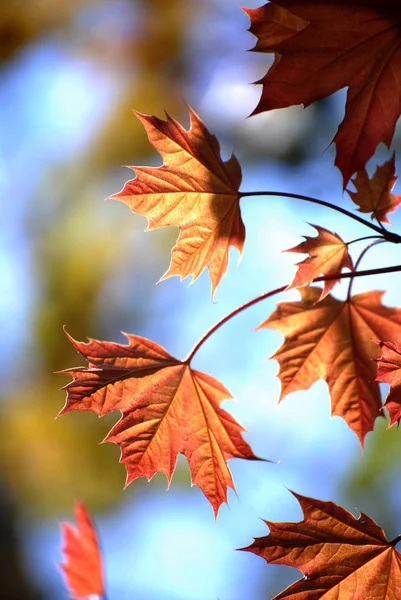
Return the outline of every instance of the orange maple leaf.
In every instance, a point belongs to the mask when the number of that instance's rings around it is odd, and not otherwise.
[[[75,517],[77,524],[77,528],[68,523],[62,523],[62,535],[63,543],[62,552],[65,558],[66,562],[61,564],[60,566],[66,578],[67,585],[72,596],[78,600],[84,598],[96,596],[105,596],[103,571],[101,554],[96,533],[89,514],[82,502],[77,502],[75,509]]]
[[[380,142],[390,145],[397,120],[401,111],[401,9],[399,0],[273,0],[259,9],[245,9],[251,20],[250,30],[258,39],[254,51],[275,52],[275,62],[264,78],[257,82],[263,84],[262,96],[254,113],[301,104],[306,106],[343,88],[348,87],[345,116],[334,139],[337,149],[336,164],[342,172],[345,186],[353,173],[362,170]],[[288,37],[282,35],[286,19],[288,24]],[[277,24],[277,7],[281,8],[280,20]],[[294,18],[299,20],[298,27],[294,26]]]
[[[148,217],[148,230],[169,225],[180,227],[180,234],[173,249],[170,267],[161,279],[178,274],[182,279],[191,274],[193,282],[207,266],[212,280],[212,297],[218,285],[227,270],[230,246],[235,246],[242,255],[245,238],[245,230],[239,207],[240,195],[238,191],[242,178],[240,165],[233,154],[228,161],[222,162],[218,140],[207,129],[196,113],[189,107],[191,125],[187,132],[179,123],[167,115],[167,120],[163,121],[156,117],[135,113],[144,125],[150,142],[163,158],[164,165],[160,167],[132,167],[136,174],[135,179],[129,180],[120,192],[109,197],[125,202],[135,212]]]
[[[395,175],[395,155],[390,159],[378,167],[371,179],[366,170],[360,171],[356,175],[351,181],[354,185],[357,191],[346,190],[352,199],[359,207],[359,212],[366,213],[372,213],[372,220],[375,216],[380,222],[390,223],[387,214],[394,211],[401,202],[401,196],[390,193],[397,179]]]
[[[312,238],[304,235],[305,241],[286,251],[309,254],[309,257],[297,264],[298,269],[294,278],[288,289],[307,285],[320,275],[332,276],[340,273],[343,268],[353,269],[353,264],[347,246],[339,236],[320,226],[310,224],[318,231],[318,237]],[[333,279],[324,282],[324,286],[319,301],[325,297],[340,280],[338,279]]]
[[[284,302],[279,304],[271,316],[258,327],[278,329],[285,337],[284,343],[272,357],[278,360],[280,366],[279,375],[281,386],[280,401],[291,392],[308,389],[318,378],[327,381],[331,400],[331,414],[341,416],[358,437],[362,445],[366,434],[373,429],[375,419],[381,415],[381,398],[378,383],[374,381],[376,374],[375,360],[381,352],[375,340],[396,339],[401,342],[401,309],[384,307],[381,303],[383,292],[375,291],[359,294],[344,302],[340,301],[329,295],[318,304],[322,289],[313,287],[299,289],[302,299],[298,302]]]
[[[292,492],[299,502],[304,515],[304,521],[293,523],[277,523],[265,521],[271,532],[266,537],[257,538],[249,547],[240,549],[251,552],[265,559],[269,563],[289,565],[304,572],[304,578],[297,581],[275,597],[274,600],[336,600],[399,600],[401,585],[401,554],[393,547],[400,541],[401,535],[389,543],[383,531],[372,518],[362,513],[358,519],[343,508],[333,503],[302,496]]]
[[[378,360],[378,368],[376,380],[382,382],[390,384],[390,390],[386,398],[384,406],[389,412],[390,421],[389,426],[399,423],[401,416],[401,353],[396,344],[386,341],[378,343],[382,349],[382,354]]]
[[[184,454],[188,460],[193,483],[200,487],[211,504],[216,516],[221,504],[227,501],[227,487],[235,488],[227,462],[232,456],[259,461],[241,435],[244,430],[233,417],[219,406],[222,401],[233,397],[229,391],[213,377],[192,369],[188,363],[179,361],[168,354],[164,348],[152,341],[139,336],[126,334],[128,345],[90,339],[88,343],[79,342],[68,336],[77,351],[81,353],[89,363],[88,367],[74,368],[63,371],[73,377],[73,381],[65,386],[67,393],[66,403],[60,414],[73,410],[90,410],[101,416],[113,410],[120,410],[123,415],[104,440],[118,444],[121,449],[121,459],[127,470],[126,486],[141,475],[151,479],[156,472],[164,472],[169,483],[174,471],[178,453]]]

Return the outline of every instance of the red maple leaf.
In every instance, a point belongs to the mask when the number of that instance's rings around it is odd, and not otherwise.
[[[366,170],[358,172],[355,177],[351,180],[357,191],[346,190],[351,198],[359,207],[359,211],[363,213],[371,213],[372,219],[375,218],[381,222],[390,223],[387,214],[394,211],[401,202],[401,196],[390,193],[397,179],[395,175],[395,154],[391,159],[378,166],[372,178],[370,178]]]
[[[294,278],[288,289],[303,286],[309,284],[320,275],[332,276],[341,273],[343,268],[353,269],[353,264],[347,246],[339,236],[320,226],[310,224],[318,231],[318,236],[314,238],[305,236],[305,241],[286,251],[309,254],[309,257],[297,264],[298,269]],[[324,286],[319,300],[323,299],[339,281],[339,279],[332,279],[324,282]]]
[[[378,358],[380,353],[376,340],[384,340],[391,336],[401,342],[401,309],[384,307],[381,303],[382,292],[375,291],[359,294],[343,302],[329,295],[317,304],[321,294],[321,288],[299,288],[302,300],[298,302],[285,302],[278,304],[277,309],[259,328],[272,328],[281,332],[285,337],[284,343],[272,357],[279,361],[279,377],[282,383],[280,401],[291,392],[308,389],[318,378],[327,381],[331,400],[331,413],[342,417],[356,434],[362,444],[367,433],[373,429],[375,419],[381,415],[381,399],[379,387],[375,381],[376,367],[373,359]]]
[[[77,502],[75,509],[75,516],[77,527],[67,523],[62,523],[62,538],[63,542],[62,551],[66,561],[60,565],[66,579],[67,585],[72,596],[78,600],[84,598],[96,596],[105,596],[103,571],[101,554],[96,533],[89,514],[82,502]]]
[[[259,83],[263,84],[262,97],[254,113],[301,104],[308,105],[343,88],[348,87],[345,116],[334,139],[337,149],[336,164],[341,170],[345,186],[354,172],[362,170],[380,142],[390,145],[397,120],[401,111],[401,8],[399,0],[273,0],[259,9],[245,9],[251,20],[250,30],[259,39],[254,50],[262,52],[275,52],[275,60],[273,66]],[[277,6],[281,9],[279,22],[277,22]],[[287,22],[288,36],[282,35]]]
[[[145,127],[149,140],[163,158],[165,164],[160,167],[132,167],[136,174],[135,179],[129,180],[120,192],[110,197],[126,203],[133,212],[145,215],[148,219],[148,230],[168,225],[179,226],[180,233],[172,252],[171,264],[162,279],[178,274],[182,279],[192,274],[193,281],[208,267],[212,283],[212,296],[227,269],[230,245],[236,247],[241,255],[244,246],[245,230],[241,217],[239,204],[240,196],[238,190],[242,179],[240,166],[234,154],[228,161],[222,162],[218,140],[208,130],[195,112],[190,108],[191,128],[187,131],[168,115],[166,122],[156,117],[135,113]]]
[[[177,360],[158,344],[140,336],[125,334],[128,340],[127,345],[90,339],[88,343],[79,342],[68,336],[74,347],[89,361],[89,366],[64,370],[74,378],[65,388],[67,392],[66,403],[60,414],[73,410],[90,410],[101,416],[113,410],[120,410],[123,415],[104,440],[118,444],[121,449],[121,459],[127,470],[126,486],[141,475],[151,479],[156,472],[163,472],[170,483],[174,470],[178,453],[184,454],[189,463],[193,483],[200,487],[210,502],[216,515],[221,504],[227,501],[227,487],[235,488],[227,463],[232,456],[259,461],[241,435],[243,429],[233,417],[219,406],[222,401],[232,397],[229,391],[213,377],[192,369],[188,363]]]
[[[401,585],[401,554],[393,547],[400,540],[401,536],[390,542],[386,538],[384,532],[373,519],[363,513],[357,518],[343,508],[331,502],[322,501],[302,496],[292,492],[300,503],[304,516],[303,521],[294,523],[274,523],[265,521],[271,531],[266,537],[257,538],[248,548],[241,548],[264,558],[268,563],[289,565],[303,571],[304,578],[297,581],[275,597],[274,600],[399,600]]]
[[[378,343],[382,349],[382,354],[378,360],[378,368],[376,380],[382,382],[390,384],[390,390],[388,394],[384,405],[389,412],[390,421],[389,426],[399,423],[401,416],[401,354],[396,344],[386,341]]]

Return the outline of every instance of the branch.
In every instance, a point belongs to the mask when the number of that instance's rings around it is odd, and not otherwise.
[[[374,235],[370,236],[366,236],[355,239],[345,243],[346,246],[362,241],[373,239],[383,240],[384,241],[388,241],[382,236],[384,235],[377,236],[379,235]]]
[[[243,304],[232,311],[222,318],[203,335],[183,361],[185,363],[190,363],[195,355],[208,338],[212,335],[223,325],[237,315],[256,304],[262,301],[286,290],[290,284],[287,284],[258,296]],[[310,283],[329,281],[335,279],[343,279],[382,274],[397,272],[401,271],[401,265],[395,265],[397,266],[369,269],[363,271],[342,273],[329,276],[322,276],[315,279]]]
[[[190,363],[193,357],[200,348],[208,338],[224,324],[240,313],[254,305],[287,289],[288,285],[285,285],[270,291],[258,296],[238,307],[229,313],[219,321],[210,329],[209,329],[195,345],[186,358],[183,362]]]
[[[358,258],[352,271],[354,273],[356,273],[359,266],[362,260],[368,251],[373,247],[377,245],[382,243],[386,243],[386,241],[388,241],[383,238],[374,241],[367,245],[360,254]],[[353,282],[353,278],[350,279],[350,280],[347,297],[347,300],[350,300]]]
[[[304,195],[283,192],[269,191],[258,191],[256,192],[240,192],[240,198],[251,196],[272,196],[290,198],[301,200],[327,207],[341,213],[354,220],[379,233],[389,241],[396,243],[401,243],[401,237],[397,234],[390,232],[385,229],[374,224],[351,212],[343,208],[326,201]]]

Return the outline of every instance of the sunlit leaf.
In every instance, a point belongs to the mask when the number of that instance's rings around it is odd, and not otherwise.
[[[230,245],[236,247],[241,254],[244,246],[245,230],[240,213],[238,188],[241,182],[241,168],[234,154],[228,161],[222,162],[218,140],[208,130],[193,110],[189,109],[192,126],[188,131],[168,115],[166,122],[156,117],[136,113],[146,129],[149,140],[163,158],[164,165],[160,167],[133,167],[137,177],[128,181],[120,192],[110,197],[126,203],[132,211],[148,217],[148,229],[171,225],[179,227],[180,233],[172,252],[171,264],[162,279],[175,275],[184,278],[191,274],[194,281],[207,266],[211,278],[213,295],[227,269]]]
[[[295,252],[309,254],[308,258],[297,264],[298,269],[292,282],[290,288],[303,286],[311,283],[314,279],[320,275],[332,276],[340,273],[344,267],[352,270],[353,264],[347,246],[339,236],[318,225],[311,225],[318,231],[318,236],[314,238],[305,236],[305,241],[290,249],[286,252]],[[319,300],[321,300],[329,293],[340,279],[333,279],[324,282],[324,287]]]
[[[89,514],[82,502],[77,502],[75,510],[76,527],[68,523],[62,524],[62,534],[63,544],[62,551],[66,561],[60,565],[65,576],[67,585],[72,596],[78,600],[84,598],[100,597],[104,595],[103,568],[101,554],[96,533]]]
[[[294,493],[301,506],[304,516],[303,521],[292,523],[275,523],[265,521],[271,531],[266,537],[257,538],[249,547],[241,549],[262,556],[268,563],[283,564],[302,570],[304,577],[273,598],[276,600],[398,600],[401,583],[401,554],[393,547],[400,539],[388,542],[382,529],[368,516],[362,513],[358,519],[343,508],[333,503],[306,497]]]
[[[375,340],[385,340],[390,336],[401,341],[401,309],[384,307],[381,302],[383,292],[373,291],[356,295],[342,302],[329,295],[316,305],[322,291],[316,287],[300,288],[301,301],[279,303],[272,315],[258,327],[276,329],[286,337],[284,343],[272,357],[278,360],[280,366],[279,375],[281,382],[280,400],[291,392],[308,389],[318,378],[327,381],[331,400],[331,413],[342,417],[356,434],[362,444],[367,433],[373,429],[375,419],[381,415],[381,398],[378,383],[374,381],[376,374],[376,366],[374,359],[379,357],[380,349]]]
[[[160,345],[143,337],[127,334],[128,345],[91,340],[87,343],[78,342],[69,337],[72,344],[88,361],[89,367],[68,369],[64,371],[74,378],[66,387],[67,393],[66,403],[60,415],[72,410],[90,410],[101,416],[113,410],[120,410],[123,415],[104,440],[118,444],[121,449],[121,459],[127,470],[126,485],[140,476],[151,478],[157,472],[162,471],[170,482],[174,471],[178,453],[184,454],[188,460],[193,483],[200,487],[210,502],[216,515],[221,504],[227,501],[227,487],[234,488],[233,480],[226,461],[233,457],[258,460],[241,436],[243,429],[229,413],[219,407],[222,401],[232,397],[229,391],[213,377],[192,369],[188,363],[177,360],[168,354]]]
[[[263,86],[262,96],[254,113],[301,104],[308,105],[343,88],[348,87],[345,116],[334,139],[337,149],[336,164],[342,172],[345,185],[354,172],[361,171],[381,141],[389,146],[392,140],[396,123],[401,111],[401,6],[397,0],[273,0],[259,9],[247,9],[251,22],[251,31],[259,39],[254,50],[276,54],[274,64],[260,82]],[[282,35],[287,23],[288,36]],[[276,18],[280,7],[280,20]]]

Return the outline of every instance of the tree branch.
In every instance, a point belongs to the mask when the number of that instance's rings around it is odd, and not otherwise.
[[[388,231],[382,227],[380,227],[345,209],[323,200],[304,195],[293,193],[270,191],[258,191],[254,192],[239,192],[241,198],[251,196],[272,196],[290,198],[301,200],[327,207],[341,213],[354,220],[379,233],[389,241],[396,243],[401,243],[401,236],[397,234]]]
[[[206,341],[212,335],[223,325],[237,315],[258,303],[286,290],[290,284],[288,284],[262,294],[241,305],[229,313],[221,319],[204,334],[182,362],[190,364],[194,356]],[[335,279],[343,279],[359,277],[397,272],[401,271],[401,265],[395,265],[397,266],[369,269],[357,272],[351,272],[336,274],[329,276],[322,276],[315,279],[310,283],[329,281]]]

